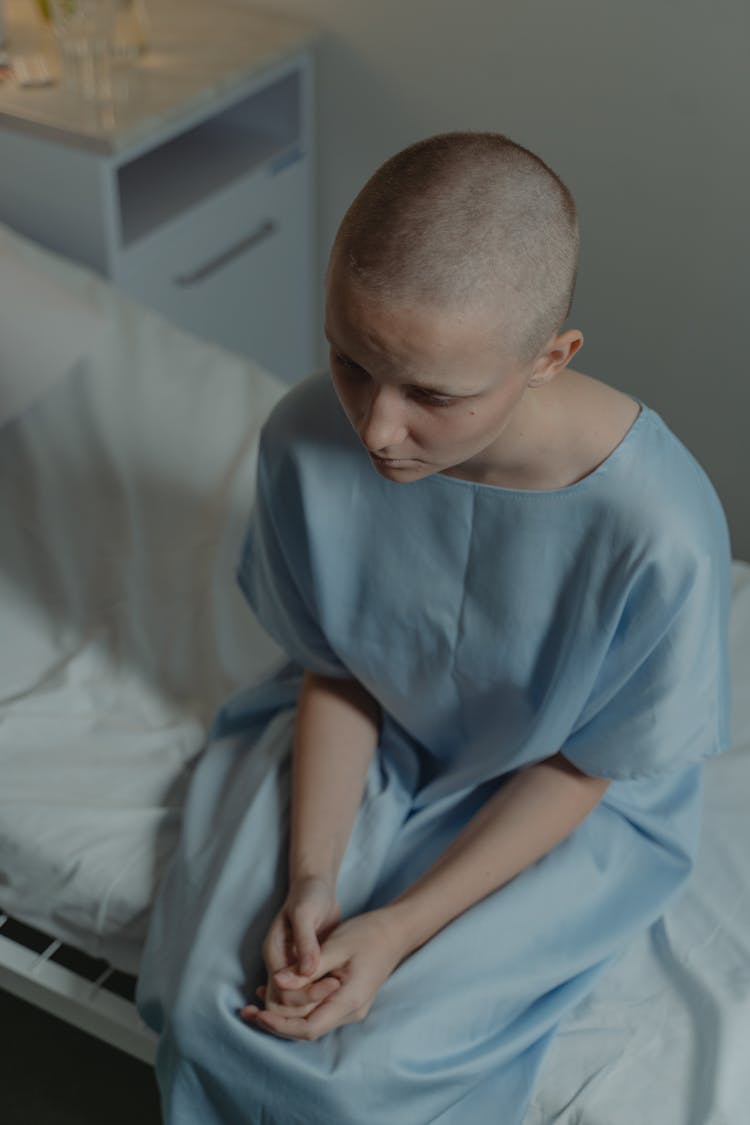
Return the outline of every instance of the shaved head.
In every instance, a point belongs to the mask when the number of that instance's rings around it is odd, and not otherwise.
[[[577,270],[579,238],[575,203],[567,187],[537,156],[500,133],[452,132],[421,140],[393,156],[374,173],[347,210],[333,244],[329,268],[343,269],[368,295],[384,303],[419,304],[450,312],[481,310],[497,320],[499,346],[511,357],[529,363],[560,329],[571,309]]]

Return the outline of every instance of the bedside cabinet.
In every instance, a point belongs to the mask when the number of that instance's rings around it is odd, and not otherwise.
[[[241,5],[191,0],[150,0],[151,40],[149,52],[132,69],[130,97],[108,104],[85,103],[57,86],[27,90],[7,81],[0,89],[0,222],[101,273],[137,299],[195,333],[247,355],[291,383],[315,369],[315,251],[314,228],[313,31],[308,25]],[[16,0],[6,5],[10,51],[46,53],[51,67],[60,69],[50,31],[36,18],[32,4]]]

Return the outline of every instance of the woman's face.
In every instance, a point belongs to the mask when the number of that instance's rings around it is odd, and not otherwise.
[[[534,393],[540,398],[553,373],[565,363],[554,363],[561,353],[548,351],[526,368],[510,361],[499,351],[497,321],[480,312],[451,314],[430,307],[389,305],[374,299],[332,266],[327,284],[325,333],[330,345],[330,371],[339,400],[378,472],[392,481],[410,482],[440,471],[478,480],[521,474],[540,436],[541,401],[533,402]]]

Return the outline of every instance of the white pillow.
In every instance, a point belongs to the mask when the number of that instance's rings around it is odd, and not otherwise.
[[[26,409],[95,347],[102,330],[102,320],[94,303],[58,279],[55,268],[47,268],[47,258],[54,263],[54,257],[0,224],[0,427]]]

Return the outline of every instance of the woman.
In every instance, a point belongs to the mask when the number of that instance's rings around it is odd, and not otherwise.
[[[633,935],[656,920],[691,872],[699,832],[703,759],[728,747],[729,542],[724,514],[707,476],[658,415],[638,400],[568,367],[583,334],[562,328],[572,303],[579,245],[575,206],[566,187],[537,157],[499,134],[457,133],[430,138],[399,153],[373,175],[347,212],[333,246],[326,281],[326,331],[331,347],[330,372],[311,377],[284,396],[263,428],[256,502],[237,577],[258,617],[290,657],[275,678],[226,702],[192,780],[181,840],[154,907],[139,986],[138,1009],[160,1037],[157,1071],[167,1125],[291,1125],[521,1123],[549,1037]]]

